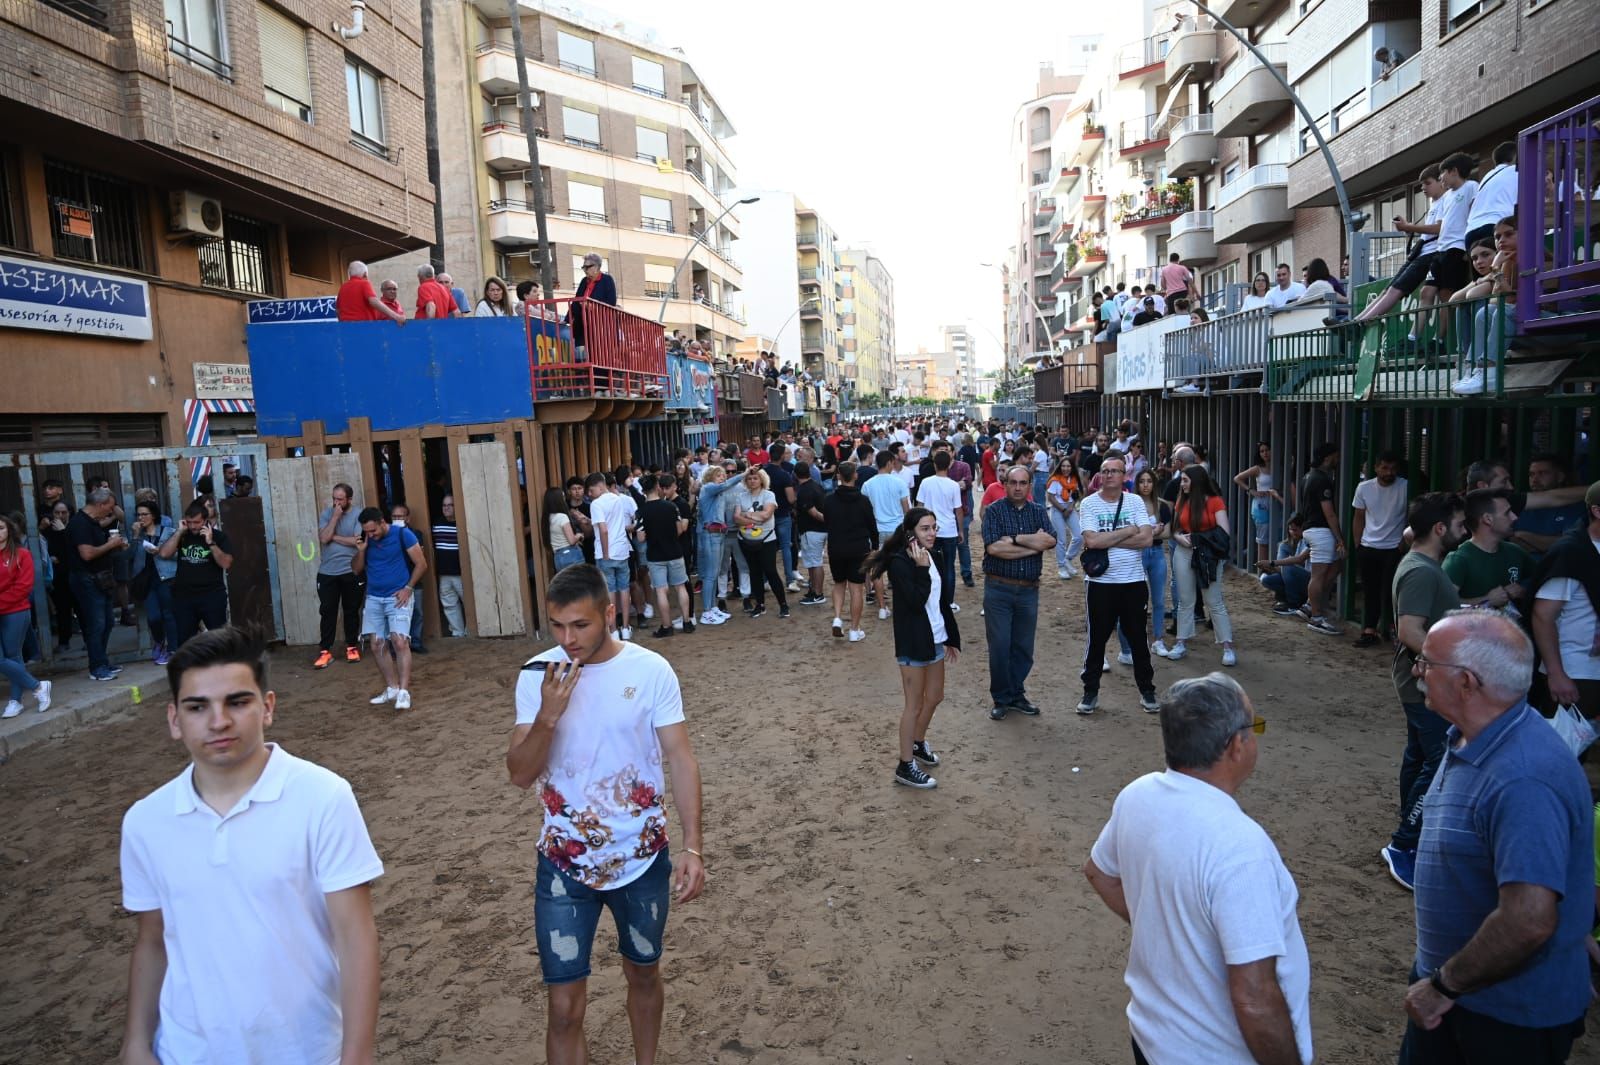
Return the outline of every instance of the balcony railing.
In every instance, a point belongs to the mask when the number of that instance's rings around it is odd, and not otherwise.
[[[1194,230],[1209,230],[1214,228],[1213,211],[1209,209],[1203,210],[1190,210],[1173,219],[1170,230],[1169,239]]]
[[[590,299],[561,298],[549,300],[530,300],[525,306],[525,320],[534,402],[561,399],[604,397],[639,399],[665,399],[667,374],[665,335],[662,325]]]
[[[607,223],[607,213],[583,210],[569,209],[566,213],[568,217],[579,220],[597,223]]]
[[[815,246],[819,244],[819,236],[816,232],[806,233],[802,233],[797,234],[796,241],[798,245],[811,245]]]
[[[1591,191],[1600,183],[1600,155],[1595,149],[1596,123],[1600,121],[1600,97],[1594,97],[1523,131],[1519,136],[1519,241],[1518,304],[1524,333],[1540,336],[1577,328],[1592,331],[1600,321],[1600,268],[1593,253],[1600,220]]]
[[[559,69],[593,78],[597,76],[597,72],[595,68],[586,65],[559,59],[558,63]]]
[[[1165,374],[1168,381],[1174,383],[1211,376],[1263,371],[1266,366],[1271,336],[1271,311],[1267,308],[1258,308],[1170,332],[1164,336]]]
[[[1390,70],[1386,77],[1381,76],[1373,82],[1370,90],[1371,110],[1376,110],[1421,83],[1421,52]]]
[[[1511,326],[1506,324],[1517,312],[1501,295],[1463,305],[1449,305],[1445,313],[1453,315],[1453,325],[1447,337],[1430,335],[1415,343],[1407,337],[1417,321],[1411,309],[1367,320],[1359,325],[1351,324],[1273,336],[1264,381],[1268,397],[1279,402],[1384,402],[1409,403],[1502,398],[1508,389],[1546,388],[1555,375],[1548,370],[1563,364],[1539,360],[1521,364],[1507,358]],[[1474,371],[1490,370],[1487,383],[1464,397],[1454,389]]]
[[[1168,142],[1168,124],[1172,119],[1157,113],[1151,113],[1142,118],[1124,121],[1121,126],[1119,141],[1119,151],[1124,154],[1144,148],[1148,150]],[[1183,112],[1177,112],[1180,117],[1189,117]]]
[[[633,90],[663,100],[667,98],[665,92],[654,87],[640,84],[635,82],[631,86]]]
[[[569,134],[565,134],[563,138],[564,142],[571,145],[597,151],[602,149],[602,143],[596,140],[592,140]]]
[[[1181,137],[1193,133],[1214,134],[1214,115],[1210,112],[1193,114],[1185,114],[1173,120],[1167,133],[1169,140],[1176,140]]]
[[[679,299],[677,286],[663,283],[646,281],[643,285],[643,294],[649,298],[659,299],[664,297],[668,299]]]
[[[1209,98],[1214,101],[1219,100],[1238,84],[1246,74],[1262,65],[1253,52],[1246,51],[1239,54],[1213,86]],[[1287,42],[1271,42],[1257,46],[1273,66],[1287,65]]]
[[[1170,44],[1169,34],[1161,34],[1130,44],[1123,48],[1118,57],[1118,74],[1125,76],[1135,71],[1163,64]]]
[[[1042,186],[1048,183],[1050,179],[1050,171],[1047,169],[1031,171],[1031,184],[1035,187]]]
[[[1067,397],[1087,392],[1098,392],[1101,386],[1101,370],[1097,354],[1085,358],[1085,353],[1094,350],[1091,346],[1062,353],[1066,364],[1037,369],[1033,374],[1033,398],[1039,406],[1054,406],[1062,404]]]
[[[1193,194],[1191,185],[1186,182],[1172,182],[1138,193],[1127,193],[1119,196],[1113,222],[1123,226],[1135,226],[1152,223],[1188,212],[1192,204]]]
[[[645,217],[641,219],[640,228],[648,231],[666,233],[672,233],[676,232],[673,222],[669,220]]]
[[[1288,184],[1287,164],[1262,164],[1250,168],[1228,183],[1222,186],[1218,193],[1215,208],[1226,207],[1247,192],[1258,188]]]

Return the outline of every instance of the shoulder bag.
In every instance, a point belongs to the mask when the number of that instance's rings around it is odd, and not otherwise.
[[[1087,577],[1100,577],[1106,572],[1109,566],[1109,548],[1086,548],[1081,552],[1080,561],[1082,569]],[[1117,527],[1125,497],[1125,493],[1119,500],[1113,521],[1113,532]]]

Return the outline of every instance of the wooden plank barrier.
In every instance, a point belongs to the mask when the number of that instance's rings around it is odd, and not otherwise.
[[[456,451],[460,472],[456,496],[458,509],[470,537],[472,587],[477,636],[521,635],[527,631],[524,603],[521,535],[514,505],[506,486],[512,482],[511,463],[505,443],[499,441],[460,445]]]

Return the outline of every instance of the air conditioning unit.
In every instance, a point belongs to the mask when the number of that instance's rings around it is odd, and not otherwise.
[[[184,235],[209,238],[221,238],[223,234],[223,213],[220,201],[192,191],[174,191],[170,195],[169,232],[175,235]]]

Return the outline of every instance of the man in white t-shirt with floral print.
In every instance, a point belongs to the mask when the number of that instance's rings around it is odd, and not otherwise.
[[[591,947],[603,907],[613,912],[628,990],[627,1005],[636,1065],[655,1065],[665,993],[658,966],[670,902],[694,900],[703,888],[700,771],[689,740],[678,679],[664,657],[614,637],[615,611],[604,577],[593,565],[575,565],[561,571],[551,581],[545,597],[546,616],[559,644],[525,664],[516,688],[516,722],[506,760],[511,782],[524,789],[537,785],[543,812],[535,885],[535,927],[542,974],[549,998],[545,1049],[549,1065],[574,1065],[588,1060],[583,1025]],[[664,768],[670,768],[683,838],[676,864],[669,859]]]

